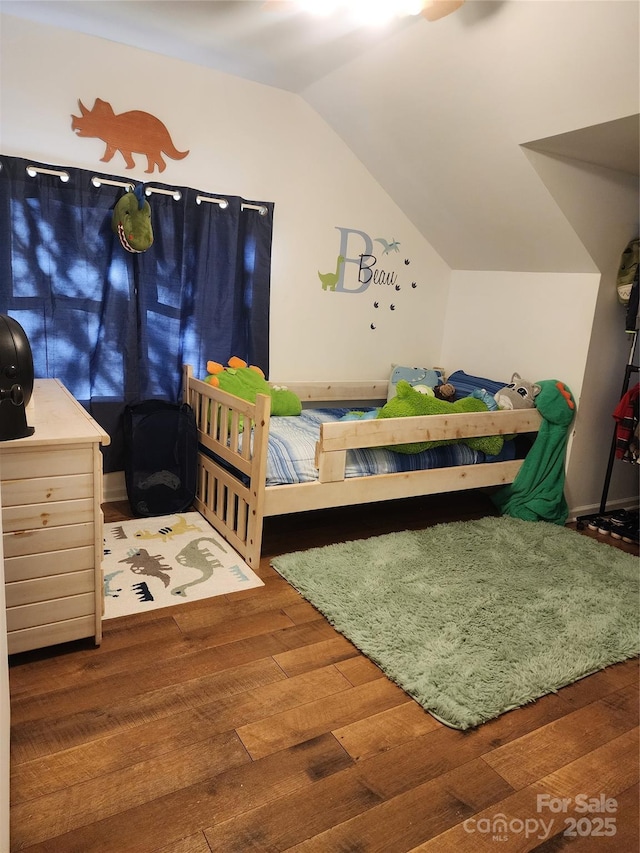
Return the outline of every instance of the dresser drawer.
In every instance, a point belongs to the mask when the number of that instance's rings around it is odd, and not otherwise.
[[[6,583],[5,588],[6,604],[8,608],[87,593],[93,593],[95,588],[95,573],[92,568],[78,572],[65,573],[53,576]]]
[[[29,479],[2,480],[2,504],[3,508],[14,506],[62,501],[93,497],[94,491],[94,479],[91,473],[77,474],[78,475],[41,477]]]
[[[54,552],[48,552],[12,557],[4,560],[5,583],[9,583],[32,578],[46,577],[54,575],[79,571],[94,568],[96,561],[95,549],[93,545],[88,545],[83,547],[58,550]]]
[[[6,608],[7,632],[94,614],[95,614],[95,594],[91,592],[46,601]]]
[[[47,448],[45,452],[38,450],[7,449],[2,451],[2,480],[9,480],[28,479],[93,472],[93,450],[91,445],[81,447],[73,446],[56,448],[52,447]]]
[[[5,532],[23,531],[41,528],[51,528],[63,525],[70,525],[93,521],[94,515],[94,502],[92,498],[73,500],[44,504],[23,505],[4,508],[2,512],[3,528]]]
[[[79,639],[96,636],[96,642],[100,639],[96,632],[95,615],[87,615],[79,617],[23,629],[8,633],[7,638],[8,654],[13,654]]]
[[[6,559],[19,556],[28,555],[73,548],[94,544],[95,528],[94,523],[85,523],[33,530],[26,530],[4,533],[3,538],[4,554]]]

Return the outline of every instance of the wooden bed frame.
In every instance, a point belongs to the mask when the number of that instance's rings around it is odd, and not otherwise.
[[[198,455],[198,474],[195,507],[253,569],[259,564],[264,518],[298,512],[507,484],[513,481],[524,460],[516,460],[351,478],[344,477],[347,450],[439,439],[537,432],[542,418],[536,409],[322,423],[316,450],[317,481],[297,484],[265,486],[270,410],[270,397],[259,394],[254,405],[195,378],[190,364],[183,367],[183,400],[191,405],[195,414],[200,445],[221,459],[221,465],[201,450]],[[388,380],[356,382],[281,382],[299,396],[304,405],[381,405],[386,401]],[[253,425],[253,442],[242,441],[243,423]]]

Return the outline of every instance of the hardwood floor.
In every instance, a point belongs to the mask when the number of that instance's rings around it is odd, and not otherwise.
[[[12,708],[11,849],[57,853],[231,853],[287,851],[329,853],[440,853],[490,850],[589,853],[638,851],[638,660],[618,664],[466,733],[449,729],[432,718],[341,636],[270,567],[270,558],[283,551],[443,521],[475,517],[491,512],[487,499],[479,494],[463,502],[461,496],[443,496],[268,520],[259,572],[266,587],[105,622],[102,647],[83,642],[13,656],[9,664]],[[129,517],[127,503],[105,505],[106,523]],[[593,810],[583,813],[576,808],[576,795],[586,795]]]

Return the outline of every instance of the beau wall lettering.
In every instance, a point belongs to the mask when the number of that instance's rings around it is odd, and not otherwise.
[[[358,276],[359,281],[368,285],[372,280],[374,284],[386,285],[390,286],[395,284],[397,280],[397,274],[394,272],[387,272],[383,269],[379,269],[373,270],[377,263],[377,258],[372,255],[363,255],[360,256],[360,262]]]
[[[371,283],[383,285],[395,285],[397,280],[397,274],[377,267],[377,258],[373,252],[374,240],[364,231],[336,226],[340,234],[340,241],[339,256],[344,259],[337,272],[337,280],[332,290],[353,294],[364,292]],[[356,264],[358,287],[346,287],[345,282],[345,270],[347,264]],[[397,252],[397,243],[387,244]]]

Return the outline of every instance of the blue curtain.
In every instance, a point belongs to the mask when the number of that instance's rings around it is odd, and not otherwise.
[[[261,367],[268,377],[270,269],[273,204],[225,196],[226,206],[200,200],[212,194],[184,187],[146,186],[172,190],[170,194],[152,193],[148,198],[152,210],[153,246],[139,255],[125,251],[111,229],[112,209],[125,190],[103,181],[125,182],[123,178],[85,170],[43,164],[0,155],[0,312],[14,317],[24,328],[33,350],[35,377],[59,379],[109,433],[113,443],[105,449],[105,471],[123,470],[122,414],[127,404],[150,398],[180,400],[182,363],[192,363],[196,374],[203,377],[208,359],[225,363],[233,354]],[[68,174],[65,181],[42,169]],[[39,170],[33,177],[26,171],[30,165]],[[97,175],[102,180],[97,187],[92,180]]]

